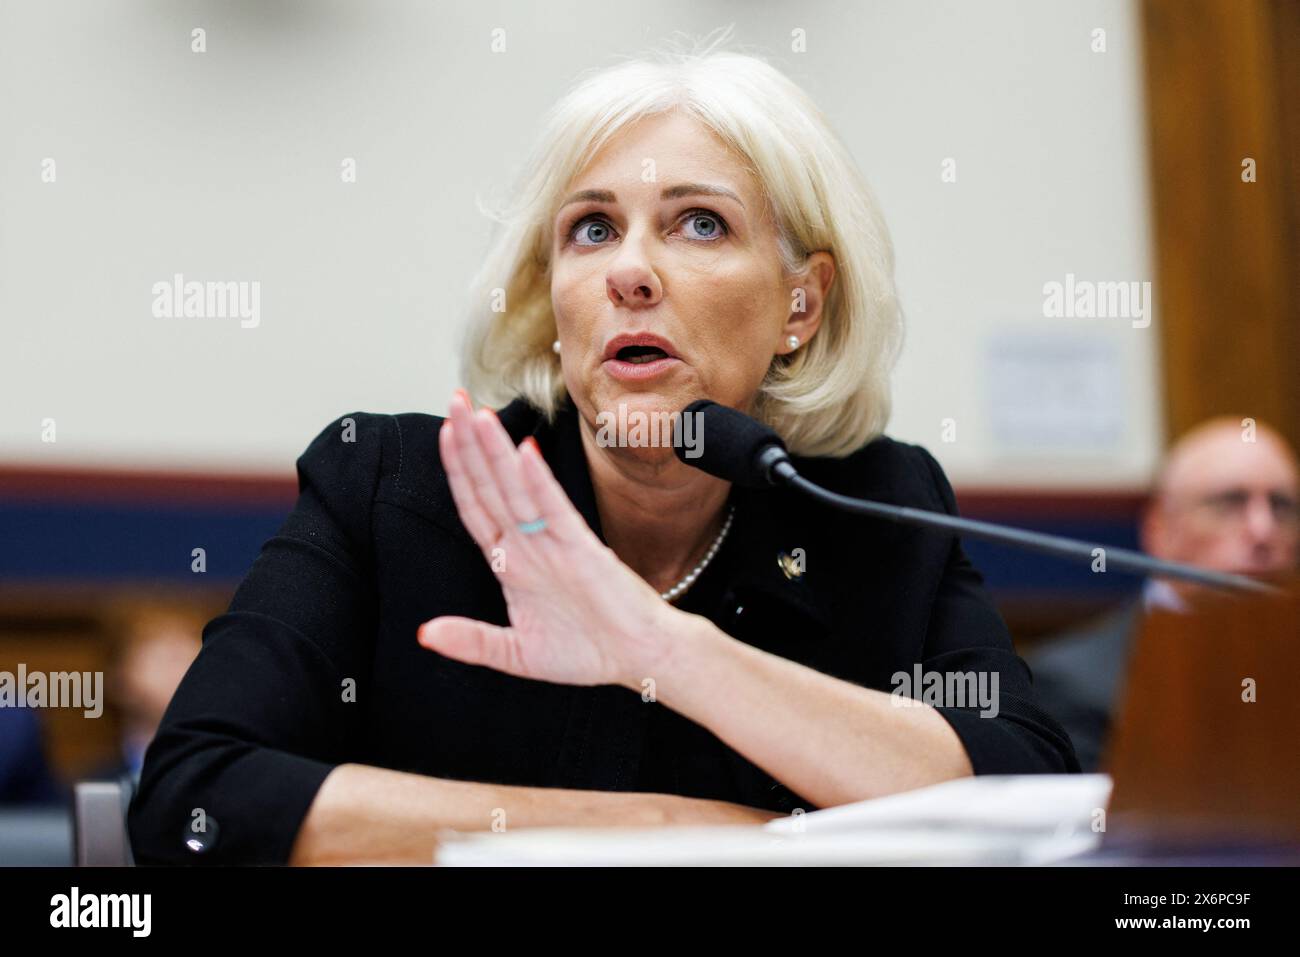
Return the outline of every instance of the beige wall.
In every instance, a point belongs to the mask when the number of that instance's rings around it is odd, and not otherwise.
[[[684,30],[697,34],[734,22],[739,41],[765,49],[818,100],[850,145],[881,199],[895,238],[909,336],[898,376],[892,434],[928,445],[960,483],[1129,486],[1146,478],[1160,439],[1155,333],[1124,320],[1044,319],[1042,285],[1071,273],[1084,280],[1151,280],[1137,13],[1128,3],[732,3],[695,0],[637,3],[60,2],[13,0],[0,6],[0,462],[283,471],[328,420],[350,410],[442,412],[453,385],[466,284],[489,234],[474,197],[508,182],[540,114],[580,72]],[[237,319],[165,320],[152,316],[153,284],[182,272],[188,279],[260,281],[260,325],[242,329]],[[490,30],[505,27],[507,52],[489,52]],[[357,183],[340,182],[343,158],[357,159]],[[190,52],[192,28],[206,29],[207,53]],[[1091,52],[1092,29],[1106,29],[1107,52]],[[941,183],[941,162],[956,159],[957,182]],[[790,51],[793,29],[806,30],[808,52]],[[43,419],[56,420],[57,443],[41,442]],[[55,160],[56,182],[41,182],[44,159]],[[956,441],[944,442],[943,420],[955,420]]]

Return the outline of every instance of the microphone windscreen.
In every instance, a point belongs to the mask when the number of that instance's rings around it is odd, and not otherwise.
[[[681,461],[715,476],[742,486],[767,487],[771,485],[767,464],[760,460],[760,453],[767,447],[774,446],[784,451],[784,443],[774,431],[743,413],[710,400],[703,399],[692,402],[678,417],[674,432],[674,451]]]

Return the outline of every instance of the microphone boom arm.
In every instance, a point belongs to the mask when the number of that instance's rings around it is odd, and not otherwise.
[[[1090,544],[1076,539],[1008,527],[910,507],[893,505],[848,497],[823,488],[800,475],[781,449],[766,464],[774,481],[791,487],[823,503],[844,511],[881,518],[908,525],[937,528],[956,534],[1029,549],[1060,557],[1081,559],[1091,562],[1099,548],[1103,553],[1106,567],[1143,574],[1153,574],[1238,591],[1248,591],[1266,594],[1279,594],[1280,590],[1273,586],[1246,576],[1215,571],[1159,559],[1128,549]]]

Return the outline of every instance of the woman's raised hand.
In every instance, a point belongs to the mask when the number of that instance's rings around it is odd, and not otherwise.
[[[633,688],[655,673],[680,612],[664,602],[657,592],[600,541],[559,485],[531,437],[518,448],[490,409],[473,410],[467,395],[458,389],[439,435],[440,454],[462,522],[478,544],[501,584],[509,615],[509,628],[457,616],[438,617],[420,626],[419,644],[448,657],[526,678],[578,685],[618,684]]]

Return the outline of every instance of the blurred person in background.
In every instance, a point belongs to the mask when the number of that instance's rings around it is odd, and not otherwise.
[[[1274,429],[1239,418],[1221,417],[1205,421],[1184,435],[1171,449],[1161,467],[1140,524],[1141,547],[1152,556],[1221,571],[1266,578],[1283,576],[1297,568],[1300,521],[1297,510],[1300,472],[1294,452]],[[1069,732],[1083,771],[1096,771],[1100,767],[1138,629],[1145,615],[1155,608],[1186,615],[1202,585],[1151,578],[1135,598],[1092,622],[1047,641],[1026,655],[1042,702]]]
[[[89,776],[96,778],[115,778],[125,774],[138,778],[147,746],[154,736],[170,701],[186,672],[200,650],[202,631],[208,616],[186,605],[132,604],[119,614],[118,640],[107,678],[108,698],[119,720],[119,753]]]

